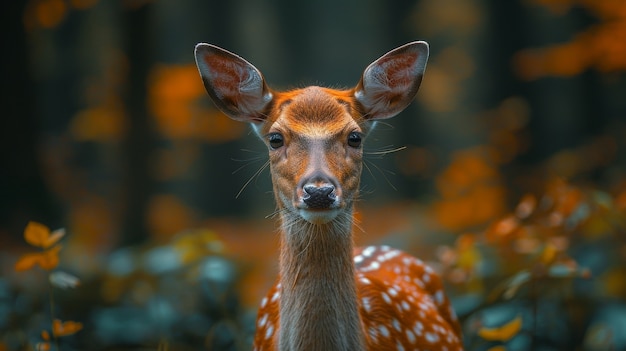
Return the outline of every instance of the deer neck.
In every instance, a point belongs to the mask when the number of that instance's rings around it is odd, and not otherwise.
[[[283,214],[281,220],[282,236],[280,269],[281,273],[280,324],[279,346],[281,350],[364,350],[364,340],[358,308],[353,258],[353,245],[351,232],[352,222],[352,214],[350,210],[329,223],[314,225],[295,215]]]

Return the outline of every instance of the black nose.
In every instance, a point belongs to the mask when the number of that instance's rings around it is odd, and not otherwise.
[[[307,206],[313,209],[325,209],[330,207],[330,205],[334,203],[336,199],[335,188],[333,185],[327,184],[321,186],[317,186],[312,184],[308,184],[303,187],[304,193],[303,200]]]

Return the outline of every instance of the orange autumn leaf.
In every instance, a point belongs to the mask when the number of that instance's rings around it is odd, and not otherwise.
[[[65,229],[60,229],[50,232],[49,228],[43,224],[36,222],[30,221],[24,231],[24,237],[27,242],[31,245],[45,249],[49,248],[55,244],[65,235]]]
[[[50,270],[55,268],[59,263],[59,259],[58,255],[62,246],[57,245],[52,248],[42,252],[32,253],[25,254],[20,257],[16,263],[14,269],[17,271],[23,271],[28,270],[32,268],[36,265],[39,265],[42,269],[46,270]]]
[[[517,316],[516,318],[509,322],[501,326],[493,328],[488,328],[484,327],[480,328],[478,332],[479,336],[486,340],[493,341],[502,341],[504,342],[509,340],[519,333],[522,327],[522,320],[521,316]]]
[[[515,215],[520,219],[527,219],[531,215],[532,215],[535,210],[537,206],[537,199],[534,195],[530,194],[525,194],[522,198],[517,206],[515,210]]]
[[[52,331],[55,336],[60,337],[74,334],[82,329],[83,327],[82,323],[78,322],[70,321],[63,322],[56,318],[53,322],[53,327]]]
[[[48,341],[50,340],[50,336],[48,332],[49,331],[44,330],[41,332],[41,336],[43,340]]]
[[[520,228],[520,223],[516,217],[512,215],[506,217],[494,222],[487,230],[485,234],[488,242],[499,242],[502,240],[510,239],[517,233]]]

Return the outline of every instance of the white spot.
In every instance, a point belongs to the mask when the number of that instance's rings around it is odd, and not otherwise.
[[[388,252],[387,251],[384,255],[384,258],[387,260],[397,257],[400,253],[401,252],[397,250],[393,250]]]
[[[273,330],[274,332],[273,326],[270,324],[268,324],[265,335],[265,339],[270,339],[273,334]]]
[[[396,275],[400,275],[401,271],[401,270],[399,266],[395,266],[393,272],[394,270],[394,272]]]
[[[265,314],[259,319],[258,324],[259,327],[263,327],[266,323],[268,318],[268,316],[269,315]]]
[[[391,298],[385,293],[384,292],[380,295],[382,295],[382,297],[386,303],[391,304],[392,302]]]
[[[426,265],[424,269],[426,273],[431,274],[435,273],[434,272],[431,267]]]
[[[401,330],[401,326],[400,322],[396,319],[393,319],[392,322],[392,324],[395,330],[396,329],[399,333]]]
[[[407,311],[410,309],[410,305],[407,301],[403,300],[401,304],[403,309]]]
[[[359,263],[361,263],[364,259],[365,258],[361,255],[358,255],[354,257],[354,262],[358,264]]]
[[[372,261],[370,264],[369,269],[372,270],[376,270],[380,268],[380,263],[377,261]]]
[[[375,246],[370,246],[366,248],[365,248],[362,253],[363,256],[369,257],[375,252],[376,248]]]
[[[390,295],[394,297],[397,296],[398,292],[397,290],[392,287],[393,288],[389,288],[388,291]]]
[[[361,283],[366,284],[370,284],[371,282],[368,278],[364,277],[362,277],[359,279]]]
[[[437,343],[439,340],[439,336],[436,334],[428,332],[426,332],[425,335],[426,340],[431,343]]]
[[[438,305],[439,305],[443,304],[444,300],[444,298],[443,291],[439,290],[435,293],[435,300]]]
[[[381,335],[385,337],[389,337],[390,333],[388,329],[385,325],[379,325],[378,329],[379,329]]]
[[[407,328],[406,333],[407,338],[411,344],[414,344],[416,341],[416,337],[414,333],[410,330],[408,329]]]
[[[412,257],[408,256],[404,256],[402,260],[405,265],[411,265],[409,264],[413,263]]]
[[[388,245],[384,245],[380,247],[381,251],[387,251],[391,249]]]
[[[415,333],[415,334],[419,336],[422,335],[422,332],[424,328],[423,324],[419,321],[416,321],[415,326],[414,324],[413,330]]]
[[[413,281],[416,285],[423,289],[425,288],[425,283],[424,285],[423,281],[418,278],[414,278]]]
[[[425,283],[429,283],[430,281],[430,275],[427,273],[425,273],[422,278],[422,281]]]
[[[401,345],[399,341],[397,341],[396,347],[398,351],[403,351],[405,350],[403,346]]]
[[[260,307],[263,308],[266,306],[268,300],[267,297],[264,297],[261,302],[261,303]]]
[[[273,295],[271,299],[271,302],[276,302],[280,297],[280,292],[278,291],[276,291]]]
[[[409,275],[405,275],[403,279],[404,279],[404,281],[408,282],[406,283],[410,282],[411,279]]]
[[[365,310],[369,313],[371,310],[370,298],[364,297],[362,299],[362,304]]]

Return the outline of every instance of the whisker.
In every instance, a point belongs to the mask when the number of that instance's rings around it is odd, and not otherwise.
[[[401,146],[403,147],[389,148],[386,147],[379,151],[367,151],[363,153],[366,155],[383,156],[392,153],[398,152],[406,149],[408,147],[404,146]]]
[[[265,154],[257,151],[246,149],[241,149],[241,151],[256,154],[256,156],[249,158],[245,159],[231,158],[232,161],[237,162],[243,162],[244,164],[233,171],[231,174],[235,174],[243,169],[256,162],[264,159]]]
[[[301,231],[305,233],[310,233],[307,236],[307,242],[303,249],[298,253],[296,257],[300,257],[304,255],[308,250],[311,245],[311,244],[316,236],[319,236],[319,233],[311,233],[310,234],[311,230],[310,228],[314,228],[319,231],[321,231],[321,229],[314,227],[310,226],[308,222],[304,228],[308,227],[307,229],[303,230]]]
[[[281,211],[281,209],[277,209],[275,210],[269,214],[264,217],[266,219],[272,219],[276,217]]]
[[[370,167],[368,165],[366,160],[364,159],[363,165],[364,165],[368,172],[372,177],[375,181],[376,179],[376,178]]]
[[[353,217],[353,225],[360,233],[364,234],[366,233],[364,229],[361,225],[359,220],[358,219]]]
[[[397,189],[391,182],[385,173],[386,172],[392,175],[395,175],[395,173],[391,171],[382,169],[374,163],[370,161],[368,161],[364,159],[365,162],[363,163],[365,164],[369,163],[381,173],[386,181],[391,187],[394,191],[397,191]],[[368,167],[367,167],[368,169],[370,168]]]
[[[240,190],[237,194],[235,198],[239,198],[239,197],[244,190],[252,181],[254,179],[266,168],[269,166],[270,161],[268,159],[250,178],[246,181]]]
[[[387,122],[380,120],[376,120],[376,129],[380,129],[380,127],[381,125],[386,127],[388,129],[382,129],[385,130],[391,130],[395,129],[395,126]]]

